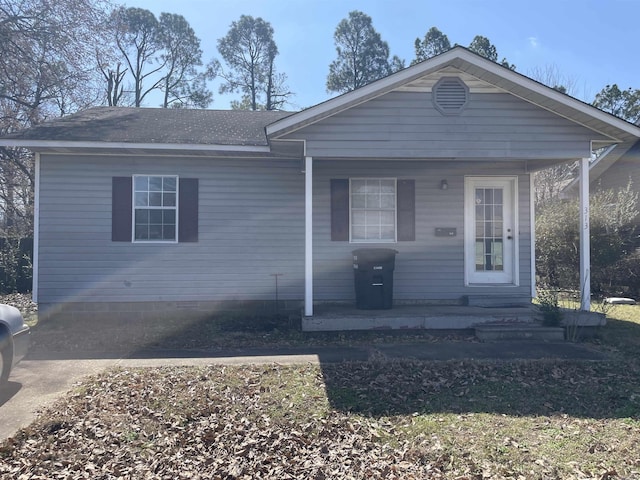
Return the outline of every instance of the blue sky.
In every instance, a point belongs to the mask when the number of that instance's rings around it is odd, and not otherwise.
[[[435,26],[448,36],[451,42],[467,46],[475,35],[485,35],[497,48],[499,56],[516,65],[518,72],[531,76],[537,72],[554,70],[566,81],[571,82],[573,95],[589,103],[606,84],[616,83],[622,88],[640,88],[640,64],[638,60],[637,22],[640,17],[640,0],[360,0],[130,0],[126,5],[149,9],[158,16],[162,12],[176,13],[184,16],[201,39],[205,62],[219,56],[216,47],[217,39],[225,35],[231,23],[244,14],[262,18],[272,24],[280,54],[275,62],[278,70],[287,74],[289,87],[295,94],[292,108],[305,108],[334,96],[326,92],[327,67],[336,57],[333,34],[337,24],[353,10],[359,10],[372,17],[374,27],[389,45],[392,54],[405,59],[408,65],[414,56],[413,40],[424,35],[430,27]],[[214,93],[214,101],[210,108],[227,109],[231,100],[240,96],[222,96],[217,93],[218,84],[215,80],[211,86]]]

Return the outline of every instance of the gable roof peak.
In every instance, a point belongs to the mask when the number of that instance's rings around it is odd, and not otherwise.
[[[348,92],[268,125],[266,130],[269,137],[274,139],[388,93],[421,78],[449,67],[453,67],[462,73],[470,75],[496,88],[588,128],[615,141],[626,141],[640,137],[640,127],[598,109],[571,96],[556,90],[498,63],[492,61],[464,47],[458,45],[444,53],[430,58],[352,91]]]

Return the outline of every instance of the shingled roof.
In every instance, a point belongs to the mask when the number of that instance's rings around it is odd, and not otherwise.
[[[69,116],[46,122],[38,126],[2,137],[7,139],[26,140],[77,142],[112,142],[138,144],[216,145],[263,146],[268,145],[265,130],[266,125],[291,115],[291,112],[269,111],[176,109],[113,107],[95,107]]]

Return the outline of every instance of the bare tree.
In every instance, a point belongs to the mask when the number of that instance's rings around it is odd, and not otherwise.
[[[542,67],[535,67],[528,72],[529,77],[554,89],[561,92],[575,97],[577,95],[578,85],[578,81],[576,77],[562,73],[556,64],[548,64]]]
[[[94,67],[95,46],[103,44],[103,28],[107,3],[101,0],[0,0],[0,134],[6,134],[35,125],[51,117],[64,115],[96,103],[101,95],[99,87],[99,73]],[[33,207],[34,164],[32,155],[24,149],[0,148],[0,235],[5,239],[4,246],[16,245],[14,240],[32,235],[33,227],[32,213]],[[20,250],[1,248],[0,262],[5,271],[14,271],[20,259],[16,257]]]

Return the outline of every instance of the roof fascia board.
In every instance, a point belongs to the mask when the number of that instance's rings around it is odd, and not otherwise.
[[[6,147],[35,149],[46,148],[101,149],[121,149],[170,150],[178,150],[224,152],[249,152],[270,153],[270,146],[262,146],[228,145],[215,144],[211,145],[195,144],[170,144],[148,143],[106,142],[78,141],[36,140],[0,139],[0,146]]]
[[[360,88],[275,122],[266,127],[267,136],[272,136],[293,131],[344,110],[391,91],[398,86],[435,71],[448,64],[462,71],[466,70],[464,65],[471,65],[486,71],[518,86],[589,116],[601,122],[606,123],[635,137],[640,139],[640,127],[636,126],[567,95],[556,91],[538,82],[473,53],[462,47],[455,47],[449,51]],[[536,105],[533,100],[509,90],[505,91]],[[548,107],[540,107],[562,116],[562,114]],[[601,131],[607,138],[611,136]]]
[[[634,125],[611,114],[607,113],[570,96],[559,92],[545,85],[504,67],[494,62],[480,58],[473,58],[474,62],[461,56],[460,60],[472,64],[519,86],[539,95],[544,96],[558,103],[562,104],[594,118],[605,123],[607,123],[636,137],[640,137],[640,127]],[[506,90],[511,94],[532,103],[532,100],[511,90]],[[464,64],[455,61],[452,65],[464,71]],[[537,104],[541,107],[560,115],[562,115],[548,107]],[[482,79],[491,83],[488,79]],[[473,75],[475,73],[467,72]]]

